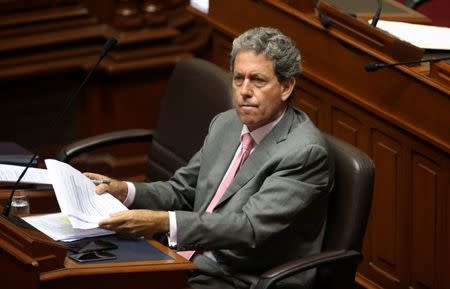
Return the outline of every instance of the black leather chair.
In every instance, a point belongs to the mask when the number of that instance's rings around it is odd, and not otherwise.
[[[327,135],[331,153],[335,155],[335,185],[332,192],[329,205],[327,221],[322,252],[318,254],[291,261],[265,272],[260,278],[255,289],[264,289],[275,288],[276,283],[295,274],[314,268],[318,268],[314,288],[353,288],[357,265],[362,260],[361,249],[371,206],[374,178],[374,164],[368,156],[353,146],[331,136]]]
[[[81,140],[66,146],[59,152],[56,158],[61,161],[67,162],[82,153],[98,148],[114,144],[136,142],[151,142],[147,176],[147,180],[167,180],[180,167],[185,164],[201,147],[210,122],[215,115],[232,107],[231,88],[231,78],[227,72],[215,65],[202,59],[192,58],[177,63],[169,81],[167,93],[163,100],[156,128],[152,130],[142,129],[133,129],[103,134]]]

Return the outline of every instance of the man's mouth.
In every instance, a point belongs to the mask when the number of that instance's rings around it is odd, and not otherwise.
[[[240,104],[240,107],[247,108],[252,108],[257,107],[257,105],[249,104]]]

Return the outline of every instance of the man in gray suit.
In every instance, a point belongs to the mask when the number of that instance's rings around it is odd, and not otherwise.
[[[180,251],[193,250],[180,253],[195,262],[199,269],[188,281],[193,288],[250,288],[255,281],[255,277],[271,267],[292,259],[319,252],[322,242],[329,193],[333,183],[333,164],[324,139],[319,131],[304,113],[293,108],[289,104],[300,69],[300,54],[290,39],[274,28],[255,28],[244,33],[234,40],[231,55],[231,66],[234,109],[219,114],[212,120],[202,148],[192,158],[187,165],[179,169],[170,180],[164,182],[142,183],[127,183],[116,180],[97,186],[97,193],[109,192],[122,201],[132,210],[115,214],[100,223],[100,227],[135,236],[151,237],[155,233],[168,233],[169,244]],[[293,277],[307,288],[311,286],[314,275],[313,271]],[[91,179],[103,179],[101,175],[86,173]]]

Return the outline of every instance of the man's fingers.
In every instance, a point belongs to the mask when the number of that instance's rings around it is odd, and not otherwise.
[[[169,232],[168,212],[156,212],[148,210],[130,210],[128,211],[123,211],[110,214],[110,218],[103,220],[99,222],[99,227],[105,229],[114,231],[121,234],[136,237],[146,237],[151,238],[155,232]]]
[[[90,179],[95,180],[100,180],[106,177],[104,176],[99,174],[88,172],[86,172],[82,173]]]
[[[108,191],[109,187],[109,185],[107,184],[99,184],[101,185],[96,185],[95,190],[97,194],[102,194]]]
[[[92,180],[104,180],[106,177],[102,175],[94,173],[86,172],[83,173],[83,174]],[[109,188],[108,184],[102,184],[104,183],[96,185],[95,190],[97,194],[101,194],[105,193],[108,189]]]
[[[126,220],[123,218],[119,216],[115,216],[100,221],[99,224],[100,227],[104,227],[115,228],[122,225],[126,223]]]
[[[121,211],[113,213],[110,214],[110,218],[120,218],[128,215],[131,214],[130,211],[124,210],[126,211]]]

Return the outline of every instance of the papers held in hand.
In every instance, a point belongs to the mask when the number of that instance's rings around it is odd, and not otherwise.
[[[57,200],[62,212],[68,217],[73,228],[82,229],[90,229],[98,227],[98,222],[109,217],[113,213],[128,210],[121,202],[111,195],[107,193],[101,195],[95,194],[95,184],[88,178],[80,172],[69,165],[65,163],[54,160],[45,160],[49,177],[52,182]]]
[[[128,210],[122,203],[111,195],[107,193],[101,195],[95,194],[95,185],[91,180],[68,164],[54,160],[47,159],[46,162],[48,179],[53,186],[56,197],[62,213],[27,217],[23,219],[55,240],[64,240],[66,241],[79,239],[92,236],[111,234],[114,232],[98,228],[98,221],[109,218],[112,213]]]
[[[85,238],[106,235],[110,235],[115,233],[111,231],[98,228],[88,229],[79,229],[73,228],[68,217],[62,213],[56,213],[52,214],[38,215],[26,217],[22,219],[37,229],[56,241],[60,241],[69,242]]]

